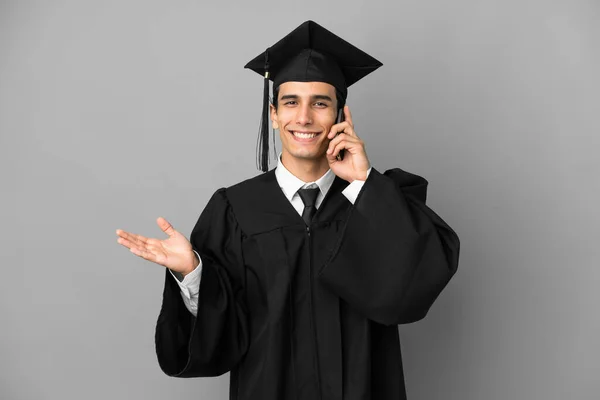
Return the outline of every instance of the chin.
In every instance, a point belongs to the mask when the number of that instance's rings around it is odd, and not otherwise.
[[[319,157],[316,155],[304,152],[300,152],[288,151],[282,154],[282,158],[290,161],[294,160],[299,161],[306,161],[315,160]]]
[[[325,155],[325,153],[320,151],[311,151],[307,149],[296,149],[298,150],[288,152],[291,157],[299,159],[308,160],[318,160],[322,159]]]

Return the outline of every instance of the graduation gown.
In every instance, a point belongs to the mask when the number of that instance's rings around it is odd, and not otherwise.
[[[156,350],[160,366],[166,374],[179,377],[198,377],[215,376],[231,371],[230,400],[394,400],[406,398],[397,325],[416,321],[424,317],[458,267],[459,238],[444,221],[425,205],[427,180],[396,168],[382,173],[373,168],[353,206],[341,192],[348,184],[337,176],[308,228],[281,190],[273,170],[215,193],[202,213],[191,235],[191,243],[203,260],[197,318],[191,315],[182,301],[178,285],[167,271],[161,309],[156,328]]]

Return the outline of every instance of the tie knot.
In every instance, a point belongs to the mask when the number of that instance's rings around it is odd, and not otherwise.
[[[319,188],[313,188],[311,189],[300,189],[299,188],[298,193],[305,207],[315,206],[316,200],[319,193]]]

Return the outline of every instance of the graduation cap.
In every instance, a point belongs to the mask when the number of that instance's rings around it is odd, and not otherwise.
[[[265,173],[268,169],[269,136],[268,132],[269,100],[269,81],[272,80],[274,90],[283,83],[292,81],[301,82],[324,82],[333,85],[345,103],[347,96],[347,88],[381,66],[381,62],[314,22],[309,20],[302,24],[275,44],[246,64],[244,68],[251,69],[264,77],[264,84],[263,105],[258,147],[258,160],[259,168]]]

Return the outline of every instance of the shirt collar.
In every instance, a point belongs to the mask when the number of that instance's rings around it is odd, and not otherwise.
[[[286,197],[290,202],[299,189],[308,186],[312,184],[316,184],[324,198],[336,177],[330,168],[324,175],[314,182],[305,182],[299,179],[288,170],[285,167],[281,161],[281,153],[278,158],[278,163],[275,172],[276,178],[281,189]]]

